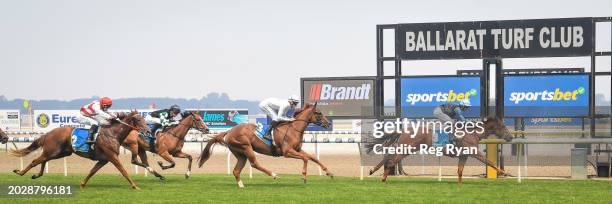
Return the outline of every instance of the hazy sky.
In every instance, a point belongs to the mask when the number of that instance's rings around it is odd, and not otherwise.
[[[182,98],[199,98],[210,92],[227,92],[231,98],[257,100],[271,96],[282,97],[299,93],[299,78],[322,76],[371,76],[376,74],[375,47],[375,24],[544,18],[612,16],[612,1],[567,1],[561,0],[545,1],[523,0],[490,1],[440,1],[436,0],[418,1],[261,1],[166,1],[152,0],[90,1],[84,0],[62,1],[0,0],[0,94],[8,98],[53,99],[68,99],[105,95],[117,98],[151,96],[164,96]],[[481,60],[406,62],[405,74],[452,74],[456,68],[480,68]],[[588,58],[557,58],[530,60],[505,59],[504,68],[557,67],[590,67]],[[609,92],[610,82],[598,82],[599,92]],[[610,38],[598,43],[598,49],[610,49]],[[610,24],[603,26],[602,33],[610,36]],[[599,62],[604,67],[609,67],[611,62],[607,59]]]

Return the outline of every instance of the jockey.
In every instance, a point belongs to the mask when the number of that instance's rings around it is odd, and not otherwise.
[[[148,114],[145,119],[148,124],[153,124],[154,126],[151,132],[155,134],[156,130],[160,128],[161,127],[165,127],[179,124],[180,120],[182,119],[181,110],[179,106],[177,105],[173,105],[169,108],[155,111]]]
[[[275,98],[269,98],[264,100],[260,102],[259,107],[266,115],[272,119],[270,126],[264,136],[265,138],[270,140],[272,139],[270,135],[271,132],[275,127],[278,123],[286,121],[294,121],[293,117],[287,115],[290,109],[295,109],[295,108],[299,102],[298,97],[293,95],[286,100],[283,100]]]
[[[99,100],[96,100],[84,106],[80,110],[80,114],[77,120],[82,124],[90,127],[89,132],[88,138],[86,142],[87,144],[91,144],[95,142],[95,136],[98,130],[98,126],[103,125],[110,125],[110,121],[116,118],[115,114],[107,112],[112,105],[112,100],[107,97],[103,97]]]
[[[434,108],[433,115],[443,123],[443,124],[450,121],[452,124],[455,120],[465,122],[465,116],[464,118],[463,113],[471,107],[471,103],[470,103],[469,99],[465,99],[458,104],[453,103],[449,103],[441,105],[438,106]],[[449,134],[450,137],[452,142],[455,139],[454,134]]]

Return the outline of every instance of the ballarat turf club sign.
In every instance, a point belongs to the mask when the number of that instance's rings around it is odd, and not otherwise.
[[[396,53],[402,59],[458,59],[491,58],[551,57],[572,56],[589,56],[592,50],[593,30],[593,20],[589,18],[566,18],[564,19],[546,19],[524,20],[492,21],[432,23],[398,24],[396,30]]]

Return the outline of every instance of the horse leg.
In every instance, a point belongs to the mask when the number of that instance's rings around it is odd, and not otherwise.
[[[307,181],[307,163],[309,159],[308,156],[305,155],[298,152],[291,148],[286,148],[284,152],[285,152],[285,157],[288,157],[298,159],[302,159],[303,161],[303,167],[302,172],[301,172],[303,177],[302,178],[304,183],[308,182]]]
[[[141,161],[138,161],[138,144],[134,143],[130,143],[132,144],[129,144],[127,149],[131,152],[131,163],[135,165],[140,166],[144,168],[147,168],[147,166]],[[142,160],[142,158],[140,159]]]
[[[145,150],[141,148],[139,148],[139,150],[138,154],[143,164],[146,166],[145,169],[161,180],[165,180],[165,177],[161,175],[152,168],[150,166],[148,162],[148,158]]]
[[[383,177],[381,180],[382,182],[386,182],[387,180],[388,175],[390,174],[390,170],[398,163],[398,161],[402,159],[401,155],[395,155],[386,161],[384,165],[384,172]]]
[[[117,157],[117,155],[111,154],[106,154],[109,160],[120,172],[128,181],[133,189],[140,191],[140,189],[136,184],[131,178],[127,172],[124,168],[121,163]]]
[[[183,152],[179,150],[178,152],[174,154],[175,157],[182,158],[187,158],[188,160],[188,168],[186,173],[185,174],[185,178],[187,179],[189,178],[192,165],[192,156]]]
[[[165,166],[164,167],[163,162],[159,161],[158,160],[158,164],[162,169],[163,170],[167,169],[172,168],[175,166],[175,162],[173,160],[171,155],[166,151],[162,152],[157,154],[162,157],[165,160],[171,163],[169,164],[171,165]]]
[[[13,172],[21,176],[22,176],[26,173],[32,168],[42,163],[47,163],[45,162],[49,160],[48,159],[45,155],[44,153],[37,158],[32,161],[27,167],[22,170],[18,170],[18,169],[13,170]]]
[[[98,161],[90,171],[90,172],[82,182],[81,180],[80,187],[83,188],[84,188],[91,177],[96,174],[96,172],[100,169],[109,162],[107,161]]]
[[[472,157],[473,157],[485,164],[495,169],[495,170],[503,175],[507,174],[505,172],[505,171],[499,168],[492,162],[487,159],[482,153],[478,152],[477,154],[472,155]]]
[[[277,179],[279,178],[278,174],[274,173],[269,170],[265,168],[260,165],[256,158],[255,153],[251,146],[247,146],[243,148],[245,156],[247,157],[252,167],[257,169],[272,177],[276,180]]]
[[[457,168],[458,180],[458,185],[461,185],[462,183],[462,178],[463,170],[467,160],[467,155],[462,155],[459,157],[458,170]]]
[[[388,158],[386,155],[376,166],[369,171],[369,175],[371,175],[375,172],[381,168],[388,159]]]
[[[235,151],[231,151],[233,155],[237,158],[237,161],[235,167],[233,171],[233,175],[234,175],[239,188],[244,188],[244,185],[242,181],[241,180],[241,172],[244,167],[246,163],[247,158],[246,155],[243,154]]]
[[[47,161],[45,161],[41,163],[41,168],[38,174],[32,175],[31,179],[32,177],[32,179],[36,179],[42,176],[43,176],[45,167],[47,163]]]
[[[321,161],[314,156],[302,150],[300,152],[308,157],[308,159],[309,159],[314,162],[320,166],[322,170],[326,172],[326,175],[333,179],[334,175],[328,169]]]

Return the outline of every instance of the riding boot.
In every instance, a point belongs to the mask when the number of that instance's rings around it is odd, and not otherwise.
[[[151,135],[154,139],[156,136],[156,131],[163,125],[159,124],[155,124],[152,129],[151,131]]]
[[[271,133],[274,128],[275,128],[278,123],[277,121],[271,121],[270,126],[267,130],[265,134],[264,135],[264,139],[266,139],[272,141],[272,137]]]
[[[95,143],[94,137],[98,130],[98,126],[96,125],[92,125],[90,129],[89,128],[89,132],[88,139],[84,142],[87,144],[91,144]]]

